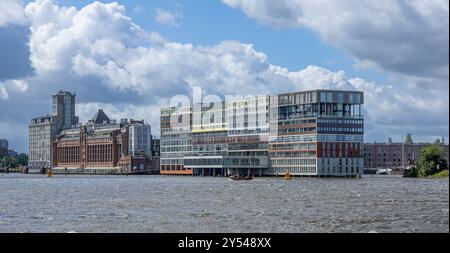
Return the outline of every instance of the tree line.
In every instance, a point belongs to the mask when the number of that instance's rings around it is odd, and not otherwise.
[[[28,155],[24,153],[21,153],[16,156],[5,156],[1,158],[0,159],[0,167],[7,168],[14,168],[22,166],[27,166],[28,162]]]
[[[420,151],[419,157],[415,165],[409,169],[405,171],[404,177],[427,177],[432,176],[441,172],[448,170],[448,163],[445,150],[443,145],[436,144],[432,144],[425,147]]]

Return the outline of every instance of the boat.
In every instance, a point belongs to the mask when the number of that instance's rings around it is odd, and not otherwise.
[[[388,168],[381,168],[377,170],[376,174],[381,175],[387,175],[392,173],[392,169]]]
[[[292,175],[288,172],[286,172],[283,177],[285,179],[290,179],[294,176]]]
[[[252,180],[253,178],[253,176],[252,175],[242,176],[233,175],[229,177],[231,178],[229,179],[236,180]]]

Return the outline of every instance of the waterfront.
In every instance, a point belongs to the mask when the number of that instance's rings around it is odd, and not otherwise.
[[[0,176],[0,232],[364,232],[449,232],[449,179],[427,179],[405,178],[391,176],[381,177],[366,176],[360,179],[307,178],[295,178],[289,181],[275,178],[259,178],[249,181],[232,181],[225,178],[178,176],[71,176],[58,175],[48,178],[43,175],[5,174]]]

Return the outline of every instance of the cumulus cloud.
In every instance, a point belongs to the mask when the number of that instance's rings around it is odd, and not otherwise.
[[[264,0],[222,0],[225,4],[243,11],[248,16],[262,23],[281,28],[292,29],[294,33],[296,28],[307,28],[315,31],[322,40],[329,44],[342,49],[355,60],[355,67],[361,69],[373,69],[385,71],[390,75],[386,85],[372,83],[356,78],[347,80],[358,89],[365,91],[368,124],[366,129],[370,140],[391,135],[398,138],[401,134],[409,131],[424,136],[448,136],[448,119],[449,43],[449,2],[445,0],[402,0],[398,1],[388,0],[375,1],[365,0],[358,1],[348,0],[335,1],[329,0],[308,1],[304,0],[282,0],[278,1]],[[328,75],[328,82],[332,80],[329,74],[313,77],[321,80]],[[339,80],[339,72],[334,74],[335,80]]]
[[[27,20],[24,14],[23,7],[21,4],[19,0],[4,0],[0,1],[0,27],[11,25],[17,25],[24,26],[27,24]]]
[[[3,84],[2,86],[0,82],[0,99],[6,100],[6,98],[7,100],[9,96],[7,92],[5,87],[3,87]]]
[[[156,12],[155,21],[160,24],[164,25],[179,26],[179,23],[176,21],[181,18],[182,18],[182,15],[181,14],[163,10],[158,8],[155,8]]]
[[[448,45],[449,41],[449,0],[402,0],[398,1],[388,0],[375,1],[369,0],[342,0],[338,1],[330,0],[309,1],[305,0],[221,0],[228,5],[241,10],[247,15],[263,23],[279,27],[305,27],[316,31],[323,40],[330,44],[341,48],[354,57],[359,67],[375,67],[398,74],[423,78],[433,78],[446,81],[440,84],[448,88],[449,49]]]
[[[1,0],[0,5],[0,81],[14,78],[18,78],[31,75],[33,70],[29,58],[30,53],[28,45],[29,36],[28,21],[25,16],[23,8],[19,0]],[[3,94],[7,93],[3,86]]]
[[[1,119],[19,125],[26,125],[32,117],[51,112],[50,95],[61,89],[77,91],[77,113],[83,122],[90,118],[98,108],[103,108],[112,119],[129,118],[144,119],[152,124],[153,133],[159,136],[159,106],[168,105],[171,97],[178,94],[189,94],[193,87],[201,87],[204,94],[233,95],[237,93],[259,95],[319,88],[365,90],[367,136],[369,140],[384,138],[389,134],[393,137],[403,134],[407,131],[421,129],[420,134],[446,136],[448,129],[448,97],[435,90],[422,88],[427,85],[432,87],[433,79],[411,79],[404,84],[412,89],[407,91],[398,85],[378,84],[354,77],[347,77],[344,71],[333,72],[317,66],[309,66],[302,70],[295,71],[271,64],[265,54],[254,49],[253,45],[234,41],[226,41],[210,46],[199,46],[170,41],[156,33],[144,30],[134,23],[125,13],[125,7],[116,3],[103,3],[95,2],[80,9],[62,7],[49,0],[38,0],[25,6],[25,13],[30,23],[30,60],[35,69],[35,75],[29,78],[0,81],[0,108],[10,108],[0,111]],[[19,138],[21,150],[26,151],[26,126],[13,133],[0,128],[0,134],[12,140]],[[399,80],[389,80],[395,84]]]

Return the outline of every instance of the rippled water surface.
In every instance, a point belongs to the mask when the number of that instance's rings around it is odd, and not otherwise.
[[[0,176],[0,232],[204,232],[421,232],[449,232],[449,179],[410,179],[398,177],[366,177],[359,179],[338,179],[296,178],[289,181],[273,178],[257,178],[251,181],[232,181],[226,178],[178,176],[56,176],[48,178],[43,175],[6,174]]]

